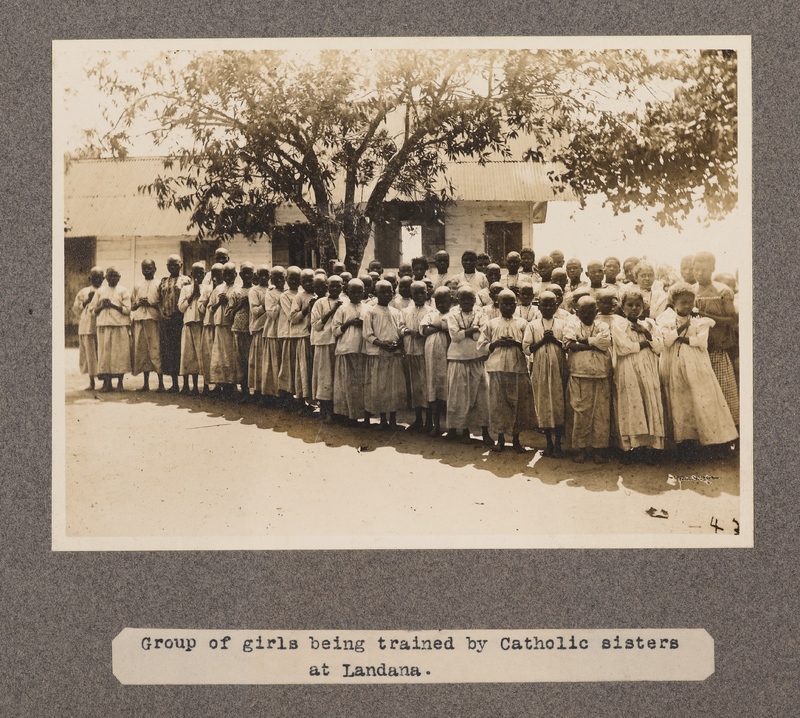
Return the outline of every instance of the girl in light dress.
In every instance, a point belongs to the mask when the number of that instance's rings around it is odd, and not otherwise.
[[[678,444],[688,441],[696,441],[703,445],[718,445],[733,442],[739,435],[711,364],[707,348],[709,329],[715,324],[713,319],[694,315],[695,290],[691,285],[681,282],[672,286],[669,293],[671,306],[659,316],[657,323],[662,335],[665,348],[661,356],[660,369],[668,435]]]
[[[621,308],[625,317],[611,323],[610,327],[616,362],[614,370],[615,404],[619,443],[623,453],[623,463],[630,463],[632,450],[641,449],[648,464],[654,464],[656,460],[655,450],[663,450],[665,433],[661,391],[659,377],[659,356],[663,349],[663,340],[654,320],[641,318],[645,308],[642,293],[636,287],[623,292]]]

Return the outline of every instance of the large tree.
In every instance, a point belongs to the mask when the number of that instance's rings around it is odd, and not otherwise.
[[[736,202],[736,56],[727,52],[549,51],[431,50],[327,51],[306,55],[282,51],[193,53],[189,58],[167,54],[139,69],[135,82],[124,80],[109,57],[91,70],[118,110],[110,130],[95,134],[92,143],[123,157],[139,124],[146,119],[155,142],[167,147],[166,172],[147,187],[162,205],[188,211],[200,235],[255,237],[270,230],[276,204],[293,203],[316,230],[316,242],[322,258],[335,257],[340,233],[345,237],[347,267],[358,268],[374,222],[380,221],[386,199],[398,195],[442,208],[452,196],[446,170],[448,161],[466,157],[483,161],[524,157],[533,161],[557,161],[562,170],[553,183],[568,183],[580,197],[600,192],[616,211],[628,211],[633,205],[651,208],[661,223],[678,224],[697,203],[705,206],[709,217],[724,215]]]

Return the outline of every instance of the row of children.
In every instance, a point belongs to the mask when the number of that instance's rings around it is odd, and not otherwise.
[[[91,270],[91,286],[79,292],[74,309],[80,316],[82,372],[105,378],[103,390],[110,390],[113,375],[120,390],[125,372],[144,373],[143,390],[148,390],[150,372],[173,377],[171,391],[178,391],[177,373],[184,376],[183,391],[197,393],[199,375],[221,395],[230,397],[238,383],[243,395],[305,412],[318,405],[323,420],[365,421],[380,414],[380,426],[396,428],[396,412],[410,406],[417,416],[409,427],[470,442],[470,430],[480,429],[484,443],[501,451],[509,434],[515,451],[524,452],[519,433],[537,427],[547,435],[546,456],[562,456],[561,439],[568,426],[577,461],[584,462],[591,451],[596,462],[606,461],[605,450],[613,440],[627,461],[634,449],[646,450],[644,458],[651,461],[666,439],[721,446],[737,439],[733,401],[724,394],[707,349],[711,328],[726,323],[730,288],[712,281],[714,257],[703,252],[692,259],[696,283],[675,282],[655,320],[648,263],[637,262],[630,282],[619,283],[616,274],[598,288],[589,263],[589,283],[575,282],[546,284],[558,271],[558,257],[544,257],[537,267],[514,251],[507,258],[507,275],[490,263],[481,274],[475,252],[464,252],[461,273],[451,276],[446,252],[436,254],[436,272],[429,275],[424,257],[385,275],[374,261],[369,272],[354,279],[339,263],[330,277],[322,270],[242,265],[237,269],[223,248],[209,274],[202,262],[191,267],[191,278],[180,274],[180,258],[168,259],[169,276],[156,283],[154,262],[142,263],[143,279],[129,296],[114,268]],[[174,363],[174,328],[180,325],[179,366]],[[97,364],[92,367],[91,323],[96,325]],[[714,293],[720,306],[703,306],[703,299]],[[561,306],[566,288],[570,310]],[[127,326],[132,322],[132,352]]]

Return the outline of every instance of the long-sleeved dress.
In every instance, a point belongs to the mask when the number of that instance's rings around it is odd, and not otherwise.
[[[132,306],[142,299],[149,301],[149,306],[140,306],[131,311],[133,352],[132,363],[132,372],[135,376],[143,372],[162,373],[160,326],[161,315],[158,304],[159,300],[159,281],[154,279],[144,279],[135,285],[131,295],[131,302]]]
[[[483,326],[478,343],[478,349],[489,352],[485,367],[489,382],[489,428],[492,433],[517,435],[522,431],[534,427],[534,413],[532,389],[527,369],[527,363],[522,348],[527,323],[524,319],[514,316],[507,318],[501,316],[490,320]],[[489,347],[502,339],[511,339],[521,346],[498,346],[492,351]]]
[[[367,412],[374,414],[395,412],[404,407],[406,403],[406,384],[403,363],[401,324],[402,320],[400,311],[388,306],[373,305],[364,316],[363,332],[365,361],[364,376],[364,405]],[[391,353],[373,343],[377,340],[388,342],[400,342],[402,347]]]
[[[420,322],[421,329],[427,326],[435,326],[442,329],[426,336],[424,350],[426,373],[426,397],[428,402],[446,401],[448,389],[448,374],[447,353],[450,341],[447,319],[449,312],[443,314],[435,310],[425,315]]]
[[[179,372],[183,376],[201,373],[202,335],[202,324],[205,307],[201,305],[200,300],[202,289],[198,286],[198,292],[195,296],[193,283],[183,287],[179,297],[178,306],[183,315],[183,327],[181,341],[181,358]]]
[[[90,310],[91,300],[96,292],[96,288],[90,285],[81,289],[77,294],[71,311],[78,320],[79,354],[79,365],[81,373],[88,374],[92,377],[97,376],[98,357],[96,319],[94,312]]]
[[[412,333],[404,337],[404,354],[408,383],[409,404],[411,408],[419,408],[428,406],[427,391],[428,386],[425,359],[425,350],[426,338],[421,335],[422,322],[426,316],[435,310],[426,303],[421,306],[413,305],[402,311],[402,321],[404,328]]]
[[[531,380],[537,426],[543,429],[550,429],[565,426],[565,387],[568,374],[566,356],[562,346],[564,332],[566,325],[565,321],[554,317],[548,320],[541,316],[528,323],[523,340],[523,349],[531,358]],[[544,331],[551,331],[558,344],[549,342],[541,346],[535,352],[531,352],[531,347],[544,339]]]
[[[114,288],[105,284],[96,291],[90,306],[93,312],[107,299],[119,309],[102,309],[96,315],[97,340],[98,344],[98,360],[97,375],[102,377],[126,374],[131,371],[131,347],[129,334],[131,305],[130,292],[119,284]]]
[[[612,322],[611,327],[612,342],[616,357],[616,364],[614,372],[615,400],[615,410],[620,448],[627,451],[637,447],[664,448],[664,420],[658,363],[658,355],[663,351],[663,340],[660,330],[653,319],[640,320],[636,323],[650,331],[652,338],[651,347],[641,348],[640,343],[644,336],[634,330],[632,323],[627,320]]]
[[[714,323],[711,318],[695,317],[681,319],[671,307],[661,314],[657,321],[662,333],[664,345],[659,367],[666,411],[667,435],[676,442],[695,440],[704,445],[721,444],[735,440],[738,435],[732,416],[711,364],[707,348],[709,330]],[[679,335],[689,338],[689,345],[677,342]]]
[[[488,381],[485,369],[487,350],[478,347],[479,333],[467,338],[466,331],[473,327],[482,330],[487,321],[485,314],[478,309],[466,314],[457,306],[447,316],[450,344],[448,348],[448,376],[447,427],[454,429],[470,429],[488,426],[489,420],[488,391]]]
[[[363,319],[370,307],[363,302],[354,303],[347,302],[337,309],[332,319],[332,332],[337,341],[335,353],[334,402],[334,413],[354,420],[362,417],[364,412],[364,363],[362,327],[350,326],[343,328],[343,324],[354,319]]]

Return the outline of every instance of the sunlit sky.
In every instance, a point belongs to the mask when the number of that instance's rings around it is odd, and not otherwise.
[[[709,250],[717,256],[717,270],[734,273],[738,269],[750,268],[750,205],[740,206],[725,219],[706,226],[691,218],[683,224],[681,230],[660,227],[643,209],[614,217],[610,209],[602,207],[601,197],[590,197],[584,210],[572,202],[550,202],[546,222],[534,227],[534,247],[538,255],[559,248],[569,257],[576,256],[586,265],[587,261],[613,255],[623,260],[629,256],[646,256],[657,264],[665,263],[677,267],[682,256],[701,250]],[[66,151],[73,151],[85,143],[84,129],[104,127],[103,108],[109,109],[107,99],[86,76],[86,72],[103,54],[90,44],[61,43],[54,51],[54,144],[57,157]],[[121,74],[132,79],[136,78],[136,69],[157,56],[162,48],[149,43],[129,51],[122,60],[114,53]],[[172,148],[168,145],[156,146],[146,137],[147,126],[132,127],[131,157],[164,155]],[[740,189],[749,202],[749,182],[742,182]],[[640,235],[634,230],[638,221],[644,224]]]

